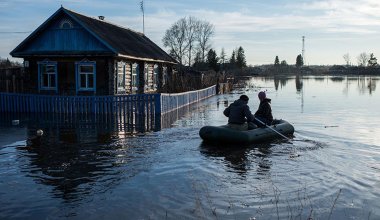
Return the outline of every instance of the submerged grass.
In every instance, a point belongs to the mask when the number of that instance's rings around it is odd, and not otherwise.
[[[284,193],[271,179],[269,185],[263,187],[253,186],[247,199],[249,201],[235,201],[231,197],[229,193],[222,189],[214,189],[211,191],[216,191],[220,194],[224,194],[225,201],[228,205],[224,207],[217,207],[219,202],[215,201],[216,197],[211,193],[209,183],[198,180],[194,174],[190,172],[191,187],[194,194],[195,203],[193,212],[195,219],[241,219],[248,214],[246,208],[252,209],[253,216],[247,217],[251,220],[258,219],[305,219],[309,220],[324,219],[331,219],[337,207],[339,199],[342,193],[342,189],[339,189],[330,207],[328,208],[322,206],[328,202],[318,201],[318,205],[314,204],[313,198],[309,194],[310,185],[304,184],[292,193]],[[371,219],[372,212],[368,211],[367,219]],[[237,206],[237,203],[242,204]]]

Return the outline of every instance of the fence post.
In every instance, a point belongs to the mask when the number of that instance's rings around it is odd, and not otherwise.
[[[155,118],[154,123],[154,131],[158,131],[161,130],[161,119],[162,107],[161,102],[162,97],[161,94],[154,94],[155,111],[154,118]]]
[[[161,94],[154,94],[155,110],[155,111],[156,116],[157,114],[161,114]]]

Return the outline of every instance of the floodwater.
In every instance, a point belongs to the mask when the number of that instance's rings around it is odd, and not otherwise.
[[[11,125],[11,116],[3,116],[0,126],[0,219],[380,219],[380,94],[376,86],[380,77],[343,77],[312,76],[306,77],[271,78],[252,78],[232,94],[224,94],[213,97],[175,113],[177,118],[172,125],[159,131],[132,135],[104,122],[95,124],[88,120],[55,122],[43,117],[20,116],[20,125]],[[265,90],[272,103],[274,118],[287,120],[295,126],[295,134],[291,141],[280,139],[266,143],[246,146],[220,146],[204,144],[197,133],[203,125],[223,125],[227,120],[222,113],[225,107],[244,93],[250,97],[250,106],[253,111],[258,107],[256,95],[259,90]],[[36,129],[43,129],[44,135],[39,144],[30,144]]]

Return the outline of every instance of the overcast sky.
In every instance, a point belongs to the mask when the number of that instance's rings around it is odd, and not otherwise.
[[[305,36],[305,63],[311,65],[344,64],[343,54],[349,53],[352,64],[357,64],[357,57],[361,52],[372,53],[380,59],[380,0],[374,0],[232,0],[145,0],[145,34],[158,45],[163,47],[162,38],[166,30],[176,21],[186,16],[193,16],[207,21],[215,25],[215,34],[212,39],[212,44],[218,55],[223,47],[227,55],[231,56],[232,50],[240,46],[244,48],[247,61],[249,65],[268,64],[273,63],[276,55],[279,56],[280,61],[285,60],[290,64],[295,64],[297,54],[302,54],[302,36]],[[142,14],[140,8],[140,0],[70,0],[64,1],[42,0],[37,1],[23,0],[0,0],[0,58],[10,57],[9,52],[13,49],[62,5],[66,8],[91,17],[104,16],[107,21],[142,32]]]

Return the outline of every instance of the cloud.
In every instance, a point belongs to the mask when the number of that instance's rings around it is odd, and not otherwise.
[[[273,62],[272,56],[276,55],[274,51],[290,51],[289,59],[294,60],[294,56],[298,54],[301,46],[301,36],[306,35],[309,44],[313,39],[326,47],[332,47],[329,43],[340,44],[339,39],[350,39],[357,42],[366,42],[361,44],[357,44],[356,47],[364,47],[364,44],[370,44],[375,53],[380,53],[378,44],[374,43],[376,38],[380,33],[380,0],[316,0],[272,1],[247,1],[237,0],[232,2],[227,0],[211,1],[198,0],[188,1],[162,1],[146,0],[145,17],[145,33],[149,38],[162,47],[162,38],[166,30],[176,21],[186,16],[192,16],[211,22],[215,27],[215,34],[212,39],[213,47],[219,51],[223,46],[228,54],[239,45],[243,46],[246,52],[248,62],[253,63],[258,60],[268,59],[268,62]],[[30,31],[36,28],[56,10],[62,5],[67,8],[92,17],[99,15],[104,15],[107,21],[129,28],[136,31],[142,32],[142,16],[139,6],[140,0],[132,0],[127,2],[115,0],[104,1],[96,0],[64,0],[60,2],[49,0],[41,0],[44,4],[35,4],[35,1],[27,0],[0,0],[0,18],[4,24],[0,29],[4,31]],[[4,34],[0,36],[1,43],[7,42],[9,49],[2,45],[0,54],[6,54],[18,44],[5,39],[9,36]],[[345,48],[353,47],[349,40],[345,40]],[[22,18],[17,17],[18,14],[24,14]],[[254,53],[258,51],[264,52],[259,54]],[[336,56],[341,58],[341,54]]]
[[[285,54],[287,50],[292,54],[289,58],[282,54],[285,59],[292,60],[294,56],[300,53],[302,35],[306,35],[309,43],[319,43],[321,46],[313,51],[315,53],[324,46],[329,47],[333,44],[337,44],[344,39],[345,46],[340,46],[349,49],[350,45],[349,40],[372,36],[376,36],[380,31],[380,20],[375,12],[380,5],[375,1],[348,2],[334,0],[336,1],[314,1],[302,4],[289,3],[269,9],[264,13],[257,13],[257,8],[249,6],[238,9],[221,11],[206,7],[198,9],[184,8],[182,4],[174,5],[167,4],[166,7],[150,6],[152,10],[146,17],[146,35],[162,47],[161,40],[165,32],[175,21],[186,16],[192,16],[211,22],[215,27],[215,35],[213,39],[213,47],[219,51],[223,46],[228,54],[238,46],[242,45],[246,50],[247,60],[251,63],[264,62],[271,63],[276,50]],[[121,16],[112,18],[120,24],[125,24],[134,30],[142,30],[141,14],[127,17]],[[336,60],[341,58],[340,51],[338,54]],[[255,54],[260,51],[264,53]]]

